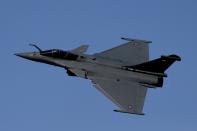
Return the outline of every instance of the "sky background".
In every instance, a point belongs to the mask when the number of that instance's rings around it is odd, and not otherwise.
[[[0,131],[63,131],[92,130],[96,131],[105,130],[110,130],[114,131],[127,130],[150,131],[154,130],[167,131],[165,130],[193,131],[197,131],[197,88],[196,84],[197,80],[197,62],[196,58],[197,54],[197,0],[80,0],[0,0],[0,46],[1,44],[0,66]],[[112,112],[117,107],[93,87],[90,81],[78,78],[68,77],[64,69],[25,60],[12,55],[17,52],[33,51],[36,50],[28,46],[29,43],[36,43],[43,49],[57,48],[67,50],[72,49],[83,44],[89,44],[90,47],[87,53],[93,53],[114,47],[125,42],[120,39],[121,36],[127,37],[144,39],[154,41],[150,46],[150,58],[152,59],[160,57],[160,55],[177,54],[182,57],[182,61],[176,63],[167,70],[168,76],[162,89],[150,89],[147,95],[144,108],[145,116],[131,115]]]

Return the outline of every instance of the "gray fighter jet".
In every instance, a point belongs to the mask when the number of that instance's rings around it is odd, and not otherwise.
[[[146,94],[148,88],[155,88],[163,86],[163,78],[166,77],[165,70],[172,64],[176,61],[180,61],[182,59],[180,57],[174,54],[165,56],[161,56],[159,59],[149,60],[149,44],[151,41],[142,40],[126,38],[121,38],[127,41],[127,43],[121,45],[111,49],[98,53],[92,55],[84,54],[88,49],[88,45],[83,45],[75,49],[69,51],[65,51],[57,49],[46,50],[42,50],[37,46],[31,43],[31,45],[38,49],[38,52],[16,53],[17,56],[34,61],[48,64],[60,67],[66,69],[69,76],[75,76],[91,80],[91,81],[96,88],[120,108],[113,111],[118,112],[127,113],[140,115],[144,115],[143,110],[144,103]]]

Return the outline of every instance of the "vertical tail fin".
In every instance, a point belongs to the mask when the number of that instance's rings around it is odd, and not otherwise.
[[[164,71],[166,70],[176,61],[181,61],[181,58],[179,56],[172,54],[173,55],[165,56],[160,56],[162,57],[154,60],[153,60],[140,64],[132,66],[127,66],[127,67],[139,70],[151,72],[162,73],[166,72]]]

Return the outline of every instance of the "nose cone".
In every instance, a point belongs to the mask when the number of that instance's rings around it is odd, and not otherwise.
[[[46,56],[41,55],[40,52],[27,52],[25,53],[17,53],[13,54],[19,57],[33,61],[38,62],[44,63],[56,66],[63,67],[65,68],[64,64],[60,63],[56,63],[58,62],[53,59],[55,58],[51,58]]]
[[[24,58],[30,57],[31,56],[30,53],[18,53],[14,54],[14,55]]]
[[[33,53],[18,53],[14,54],[14,55],[27,59],[31,59],[33,57]]]

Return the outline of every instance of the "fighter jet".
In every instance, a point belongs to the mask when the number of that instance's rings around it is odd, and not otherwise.
[[[177,55],[173,54],[169,55],[163,55],[159,58],[151,60],[149,60],[149,44],[151,41],[135,39],[125,38],[121,38],[127,41],[126,43],[105,51],[97,53],[91,55],[85,54],[89,46],[87,45],[83,45],[73,50],[65,51],[57,49],[45,50],[40,49],[37,45],[31,44],[31,46],[35,47],[39,52],[16,53],[15,55],[26,59],[34,61],[48,64],[63,68],[67,71],[68,76],[72,76],[79,77],[91,80],[91,81],[95,87],[115,104],[118,108],[115,112],[127,113],[131,114],[144,115],[143,110],[144,103],[147,92],[147,89],[152,88],[163,87],[163,79],[168,76],[165,72],[168,67],[172,65],[176,61],[181,61],[181,58]]]

